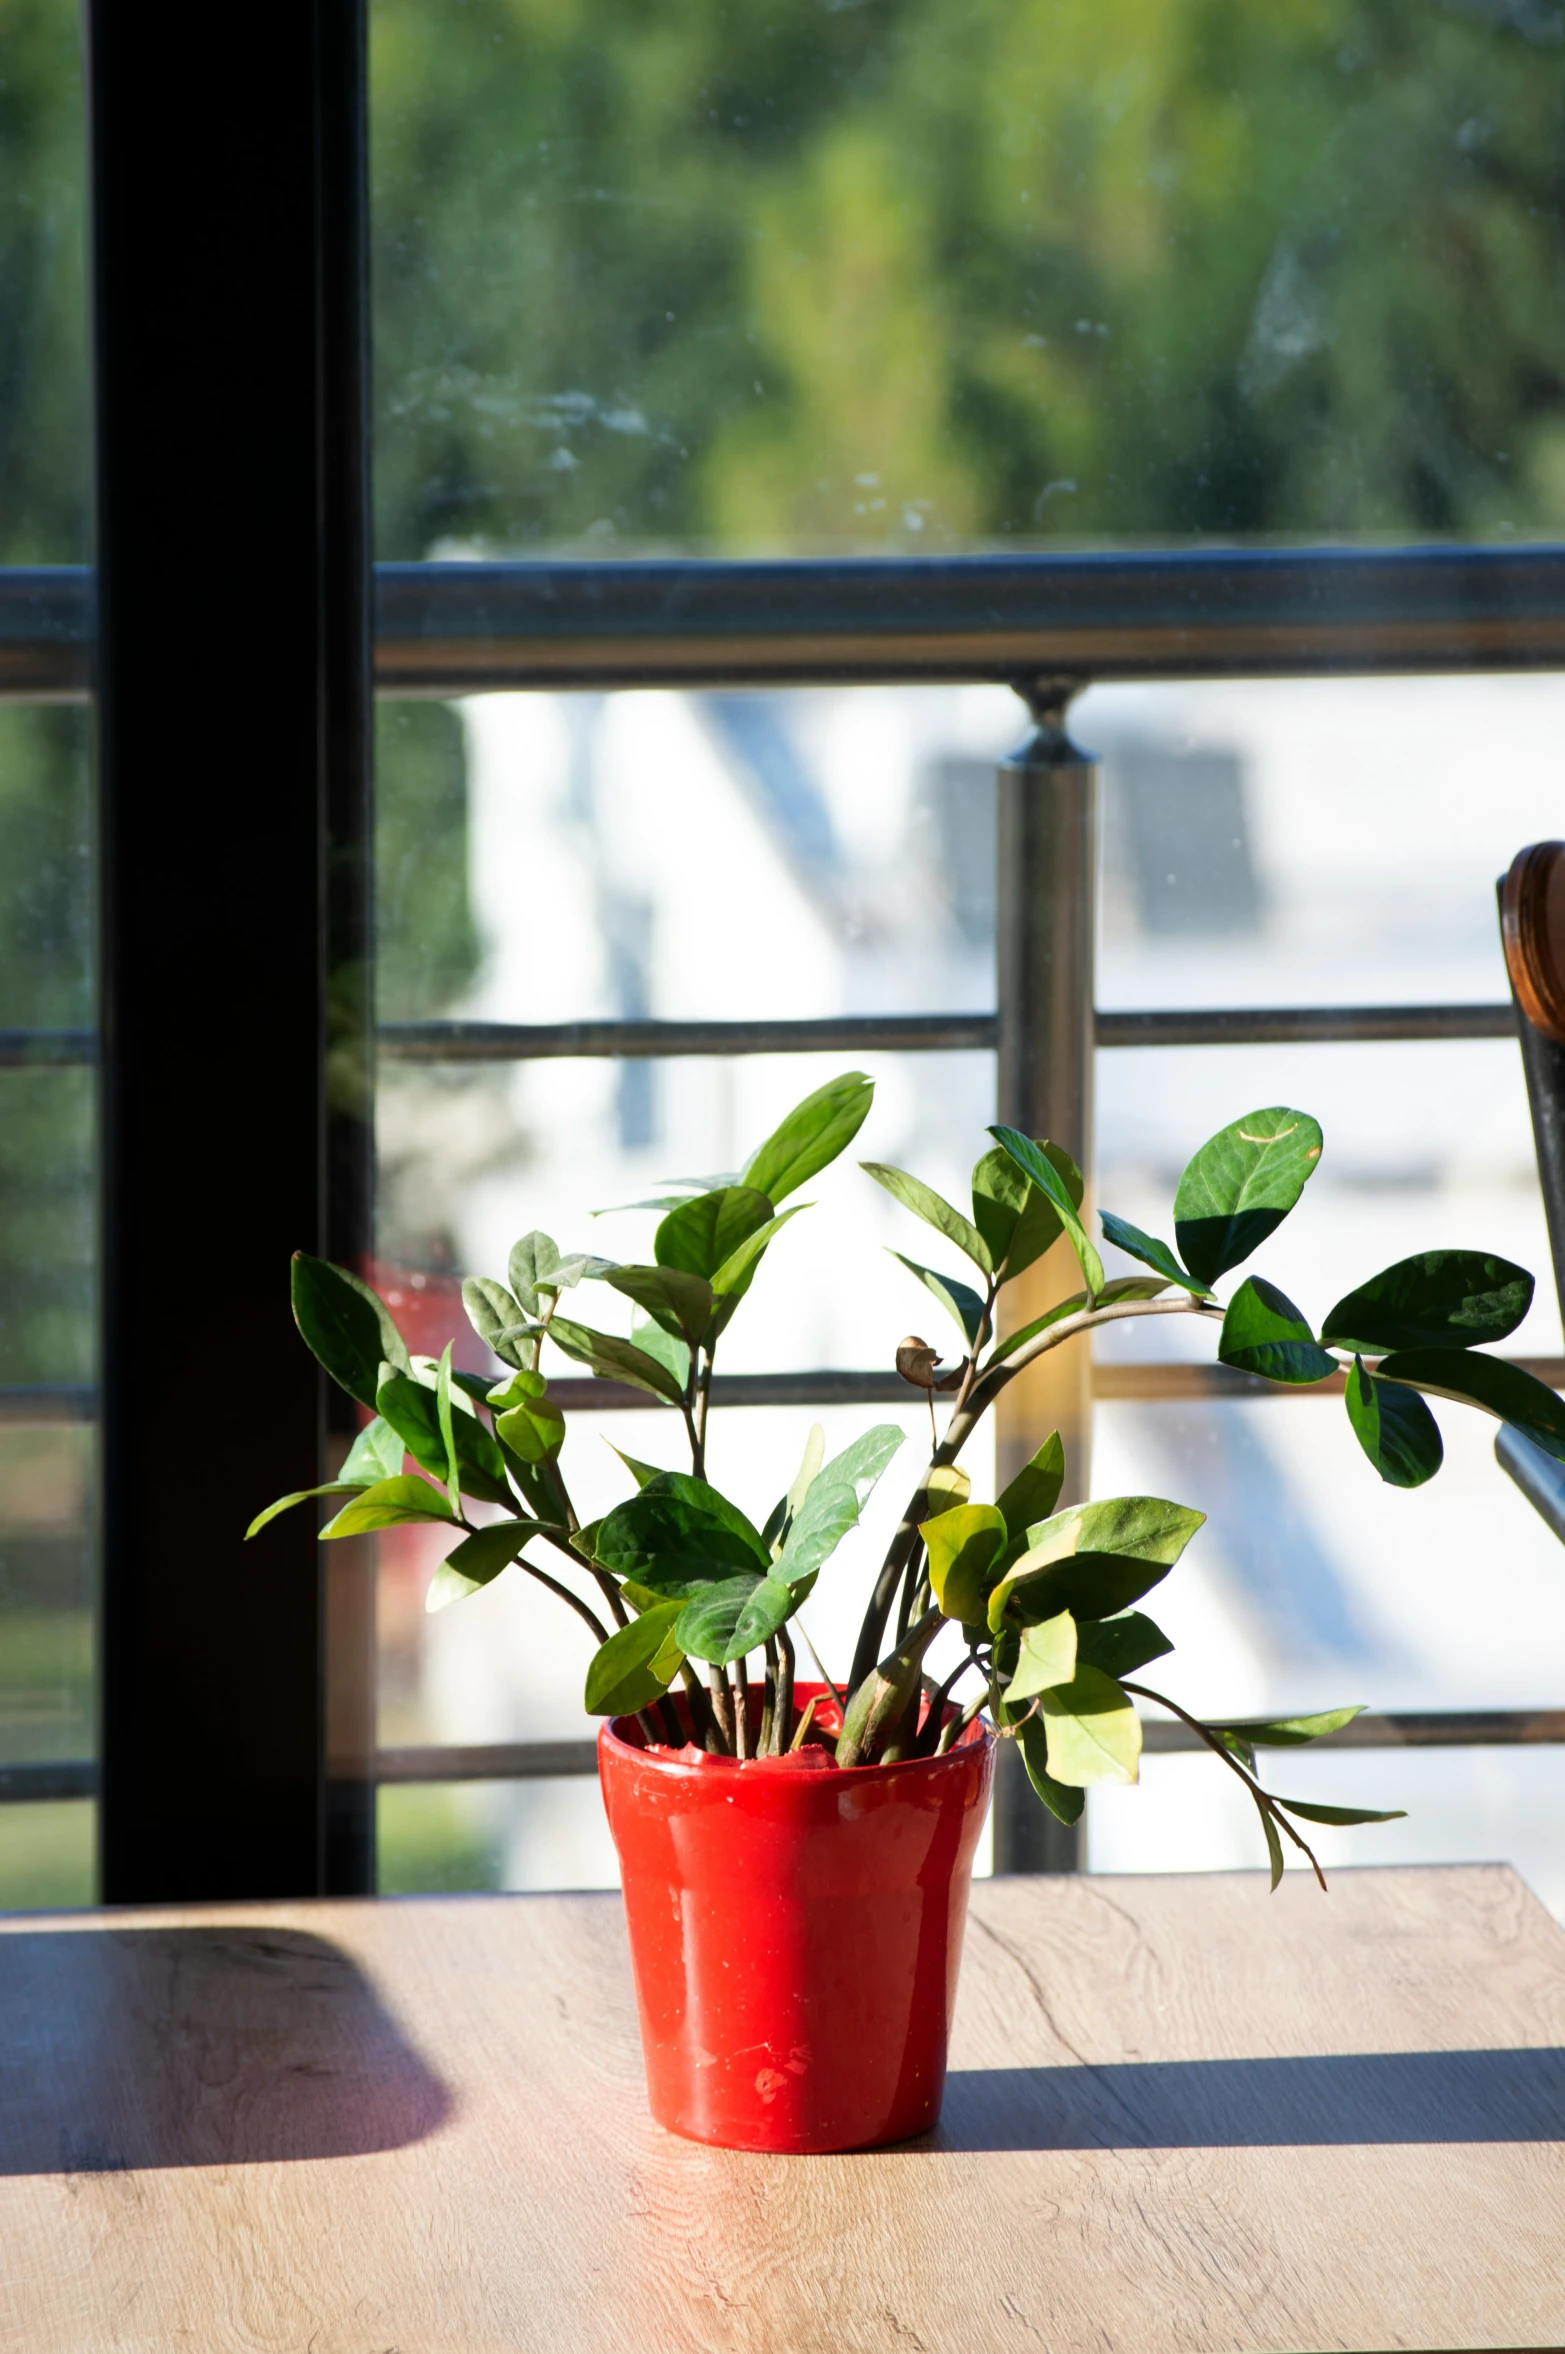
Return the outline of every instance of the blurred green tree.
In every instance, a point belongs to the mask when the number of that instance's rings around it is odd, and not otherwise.
[[[795,552],[1090,541],[1544,532],[1565,521],[1565,317],[1559,297],[1565,182],[1565,16],[1542,0],[1065,0],[772,0],[763,18],[730,0],[656,9],[616,0],[375,0],[373,25],[379,515],[382,553],[409,558],[445,545]]]

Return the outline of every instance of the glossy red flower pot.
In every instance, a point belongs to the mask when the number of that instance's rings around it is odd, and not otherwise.
[[[599,1769],[610,1827],[619,1852],[651,2111],[666,2128],[701,2142],[756,2151],[802,2153],[866,2147],[905,2139],[929,2129],[939,2115],[973,1857],[991,1790],[994,1735],[975,1722],[946,1756],[837,1770],[825,1748],[747,1763],[647,1745],[635,1719],[616,1719],[599,1732]],[[823,1688],[800,1685],[800,1705]]]

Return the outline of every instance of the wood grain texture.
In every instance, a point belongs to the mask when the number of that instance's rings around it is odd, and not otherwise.
[[[1008,1880],[976,1886],[945,2120],[925,2141],[861,2157],[770,2159],[712,2151],[664,2136],[647,2117],[619,1903],[615,1897],[458,1898],[13,1918],[0,1923],[0,2338],[5,2349],[201,2349],[203,2354],[533,2354],[1155,2354],[1234,2349],[1556,2348],[1565,2343],[1565,1940],[1509,1870],[1478,1868],[1337,1873],[1328,1899],[1291,1874],[1275,1900],[1259,1876]]]

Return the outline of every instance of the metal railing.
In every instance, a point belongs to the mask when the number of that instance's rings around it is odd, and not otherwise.
[[[552,1059],[727,1057],[768,1054],[995,1051],[999,1038],[999,1017],[991,1012],[859,1015],[792,1020],[684,1021],[604,1019],[545,1024],[450,1019],[383,1023],[377,1033],[379,1053],[392,1062],[422,1064],[482,1064]],[[1096,1011],[1093,1042],[1101,1049],[1198,1047],[1228,1045],[1404,1042],[1511,1038],[1517,1029],[1513,1005],[1502,1003]],[[91,1029],[0,1030],[0,1069],[60,1068],[93,1064],[97,1058],[97,1036]]]
[[[591,1776],[597,1769],[596,1740],[580,1738],[472,1745],[407,1745],[380,1749],[374,1763],[374,1780],[379,1788],[414,1785],[551,1780]],[[1367,1713],[1312,1745],[1314,1749],[1375,1750],[1440,1747],[1533,1747],[1565,1744],[1565,1709]],[[99,1774],[93,1760],[0,1765],[0,1804],[95,1798]],[[1143,1749],[1147,1755],[1200,1752],[1206,1746],[1183,1723],[1156,1717],[1143,1722]]]
[[[382,694],[448,696],[516,687],[997,680],[1062,672],[1093,680],[1565,667],[1565,551],[1556,546],[1496,548],[1433,546],[1410,549],[1176,549],[1162,552],[774,562],[646,561],[380,565],[375,572],[375,685]],[[94,635],[93,575],[83,567],[0,571],[0,695],[21,699],[81,699],[91,690]]]
[[[977,680],[1018,684],[1044,714],[1088,681],[1565,668],[1565,548],[1220,551],[785,563],[658,562],[395,565],[376,568],[374,681],[379,694],[441,697],[528,688],[721,687]],[[570,1057],[901,1051],[998,1051],[1006,1087],[1024,1031],[1081,1060],[1077,1049],[1506,1038],[1516,1034],[1511,1004],[1091,1011],[1089,931],[1087,970],[1056,976],[1051,999],[989,1012],[855,1016],[804,1022],[395,1023],[382,1027],[378,1047],[388,1063],[452,1065]],[[0,573],[0,697],[74,699],[91,691],[94,629],[92,575],[64,569]],[[591,1742],[385,1750],[371,1769],[376,1782],[533,1778],[592,1770]],[[1333,1746],[1535,1743],[1565,1740],[1565,1711],[1471,1711],[1360,1718]],[[1108,1363],[1092,1367],[1088,1394],[1101,1400],[1250,1399],[1293,1394],[1217,1365]],[[894,1373],[821,1370],[719,1378],[715,1395],[729,1405],[884,1404],[906,1397]],[[1001,924],[1034,988],[1049,962],[1028,948],[1028,928],[1052,924],[1078,888],[1042,845],[1001,877]],[[98,1041],[84,1028],[0,1032],[0,1070],[61,1069],[93,1064]],[[90,1796],[96,1769],[72,1762],[0,1767],[0,1798]],[[88,1387],[0,1388],[0,1419],[87,1419],[96,1405]],[[580,1410],[646,1407],[644,1394],[619,1384],[573,1379],[555,1384],[563,1404]],[[1153,1753],[1194,1744],[1183,1726],[1153,1721],[1146,1732]],[[1565,1359],[1528,1359],[1529,1370],[1565,1388]],[[1091,768],[1071,752],[1086,808],[1091,804]]]

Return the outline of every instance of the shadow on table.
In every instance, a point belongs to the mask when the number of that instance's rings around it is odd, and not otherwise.
[[[359,1966],[343,1951],[316,1935],[269,1927],[156,1928],[97,1926],[0,1934],[0,2175],[99,2172],[360,2155],[405,2146],[430,2134],[451,2113],[451,2096],[404,2037]]]
[[[956,2071],[949,2075],[941,2125],[913,2148],[979,2151],[1565,2141],[1565,2048],[1541,2047]]]

